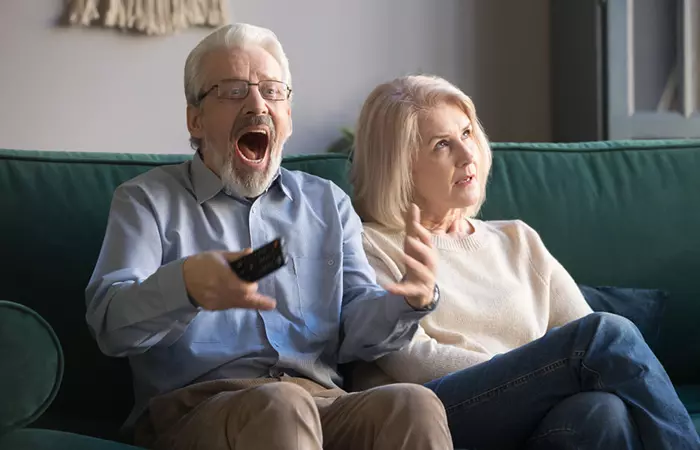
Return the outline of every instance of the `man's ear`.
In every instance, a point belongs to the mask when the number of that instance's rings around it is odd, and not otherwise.
[[[189,133],[192,137],[202,139],[204,134],[201,117],[202,111],[200,107],[188,104],[186,112],[187,116],[187,125]]]
[[[291,114],[291,107],[289,104],[287,108],[287,113],[289,117],[289,135],[286,137],[288,138],[292,135],[293,129],[293,120]]]

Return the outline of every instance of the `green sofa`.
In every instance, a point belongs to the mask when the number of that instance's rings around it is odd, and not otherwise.
[[[0,348],[0,449],[23,449],[130,448],[119,442],[118,429],[132,405],[131,377],[127,361],[101,355],[84,322],[84,290],[96,259],[103,236],[112,192],[118,184],[158,165],[179,163],[190,156],[180,155],[113,154],[0,150],[0,301]],[[494,164],[482,216],[487,219],[522,219],[538,230],[547,246],[581,284],[664,289],[670,293],[655,351],[665,365],[699,429],[700,425],[700,284],[700,141],[632,141],[570,144],[494,144]],[[335,154],[288,156],[283,165],[329,178],[348,191],[346,156]]]

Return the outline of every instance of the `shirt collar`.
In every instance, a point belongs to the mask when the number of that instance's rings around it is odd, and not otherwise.
[[[206,166],[198,152],[193,157],[191,166],[190,175],[191,181],[196,199],[200,205],[217,195],[223,188],[223,184],[218,176]],[[278,168],[270,187],[280,189],[289,199],[293,201],[292,193],[288,185],[288,175],[284,169]]]

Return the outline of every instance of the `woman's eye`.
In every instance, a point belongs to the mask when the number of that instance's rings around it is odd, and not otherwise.
[[[435,149],[440,149],[444,148],[448,146],[448,142],[445,140],[441,140],[436,144]]]
[[[472,134],[472,128],[467,128],[463,133],[463,138],[467,138],[471,136]]]

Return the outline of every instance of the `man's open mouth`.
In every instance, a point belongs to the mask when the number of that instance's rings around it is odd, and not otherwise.
[[[253,165],[262,163],[267,155],[270,142],[268,130],[252,130],[244,133],[237,139],[236,144],[237,153],[240,155],[244,162]]]

